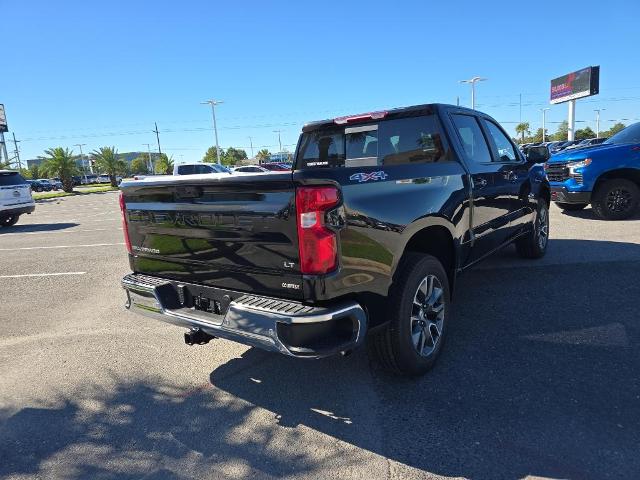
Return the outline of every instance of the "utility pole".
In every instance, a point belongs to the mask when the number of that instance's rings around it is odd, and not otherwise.
[[[254,156],[254,151],[252,141],[252,137],[250,136],[248,137],[250,141],[251,157],[252,159]]]
[[[605,110],[607,109],[602,108],[601,109],[597,109],[593,110],[596,112],[596,138],[599,138],[600,128],[600,112]]]
[[[544,143],[546,140],[545,135],[546,111],[550,110],[550,108],[543,108],[539,110],[543,111],[542,112],[542,142]]]
[[[153,122],[155,123],[155,130],[152,131],[155,132],[157,138],[157,142],[158,150],[159,155],[162,155],[160,144],[158,127],[157,126],[157,122]],[[152,165],[153,167],[153,164]]]
[[[278,134],[279,148],[279,153],[282,153],[281,133],[281,130],[274,130],[273,133],[277,133]]]
[[[153,165],[151,159],[150,144],[148,143],[142,145],[146,145],[148,150],[148,168],[149,168],[151,173],[153,173]]]
[[[16,158],[18,162],[18,167],[20,171],[22,169],[21,162],[19,154],[19,150],[18,143],[21,141],[16,140],[15,133],[16,132],[12,132],[14,148],[15,159]]]
[[[87,184],[86,166],[82,150],[82,146],[86,146],[86,144],[75,144],[73,145],[79,147],[81,163],[83,167],[83,169],[85,180],[85,184]],[[90,164],[91,173],[93,173],[93,170]]]
[[[475,111],[475,84],[478,82],[487,80],[487,78],[483,78],[478,76],[476,76],[472,78],[467,80],[461,80],[460,83],[472,84],[471,85],[471,109]]]
[[[215,138],[215,142],[217,159],[217,163],[221,165],[221,158],[218,140],[217,126],[215,112],[215,106],[225,102],[217,100],[211,99],[200,103],[203,104],[208,104],[211,106],[213,122]]]

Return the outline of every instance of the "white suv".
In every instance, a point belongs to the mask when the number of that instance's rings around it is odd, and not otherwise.
[[[14,225],[22,214],[31,214],[35,209],[35,203],[31,194],[31,187],[17,171],[0,170],[0,227],[6,227]]]

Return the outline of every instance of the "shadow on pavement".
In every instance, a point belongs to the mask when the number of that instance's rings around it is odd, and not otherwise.
[[[79,223],[67,222],[62,223],[38,224],[21,224],[15,225],[11,227],[5,227],[0,230],[0,235],[4,233],[21,233],[36,232],[53,231],[62,230],[79,226]]]
[[[191,391],[155,382],[120,383],[106,391],[87,388],[87,392],[53,401],[51,407],[0,413],[0,475],[25,474],[66,478],[199,478],[329,477],[329,469],[335,477],[352,476],[357,468],[382,456],[397,462],[400,477],[410,474],[409,467],[444,476],[478,479],[518,479],[530,476],[584,479],[640,478],[640,365],[638,303],[640,297],[639,262],[622,259],[611,262],[541,266],[533,262],[515,268],[475,269],[460,277],[447,346],[434,370],[419,380],[397,378],[371,366],[363,349],[346,358],[337,357],[316,361],[297,360],[252,349],[213,370],[207,383]],[[550,246],[567,244],[569,250],[597,251],[611,242],[557,240]],[[382,479],[388,476],[384,464],[373,472]]]
[[[564,210],[560,209],[562,214],[571,217],[575,218],[592,220],[596,220],[603,221],[596,217],[591,207],[588,207],[583,210],[574,211]],[[631,221],[640,219],[640,208],[636,213],[629,218],[625,220],[618,220],[617,222]]]

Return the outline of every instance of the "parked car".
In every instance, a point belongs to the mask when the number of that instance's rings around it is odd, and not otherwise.
[[[58,178],[52,178],[54,179],[49,179],[49,183],[52,185],[52,189],[55,190],[59,190],[63,189],[63,185],[61,180]]]
[[[553,156],[545,165],[545,170],[551,186],[552,198],[560,208],[569,211],[581,210],[591,203],[596,217],[608,220],[618,220],[628,218],[637,212],[640,201],[640,122],[626,128],[602,143],[577,149],[568,150]]]
[[[238,173],[269,173],[272,171],[263,166],[255,165],[251,165],[247,166],[242,166],[233,168],[232,172],[235,174]]]
[[[287,171],[292,170],[292,165],[290,164],[279,162],[273,162],[269,163],[265,163],[261,164],[262,167],[270,171]]]
[[[304,126],[296,151],[295,170],[255,176],[247,183],[244,176],[178,176],[122,182],[120,202],[131,273],[122,279],[129,310],[189,328],[184,339],[189,344],[204,344],[216,336],[295,357],[314,358],[349,352],[363,343],[366,333],[382,364],[404,375],[422,375],[433,365],[441,350],[451,316],[451,294],[458,274],[511,242],[523,258],[541,258],[548,248],[550,191],[541,162],[549,158],[547,148],[530,149],[526,159],[500,125],[488,115],[462,107],[432,104],[313,122]]]
[[[596,138],[584,139],[564,149],[566,150],[570,150],[578,148],[582,148],[594,145],[597,145],[607,140],[607,137],[604,137],[600,138]]]
[[[200,162],[198,163],[183,163],[174,165],[173,175],[185,175],[208,174],[231,174],[232,172],[224,166],[216,163],[204,163]]]
[[[18,222],[20,216],[24,214],[31,214],[35,209],[35,203],[32,197],[30,185],[17,171],[4,170],[0,170],[0,227],[8,227],[14,225]]]

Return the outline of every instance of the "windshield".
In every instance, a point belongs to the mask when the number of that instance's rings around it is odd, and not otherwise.
[[[636,143],[640,143],[640,123],[636,123],[627,127],[610,138],[603,143],[605,144],[615,144]]]

